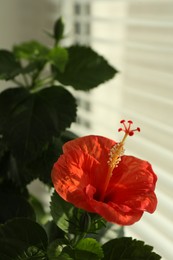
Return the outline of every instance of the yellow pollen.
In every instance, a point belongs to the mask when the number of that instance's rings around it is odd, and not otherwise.
[[[112,147],[110,151],[109,156],[110,156],[108,162],[109,167],[113,170],[116,166],[117,168],[120,161],[121,161],[121,157],[124,153],[124,147],[122,143],[118,143]]]
[[[106,180],[105,181],[104,190],[103,188],[102,194],[100,199],[103,200],[110,180],[112,176],[112,173],[115,167],[118,167],[119,162],[121,161],[121,157],[124,153],[124,143],[126,138],[128,134],[125,133],[125,134],[121,142],[114,145],[111,149],[109,153],[109,157],[108,164],[109,166]]]
[[[109,168],[109,172],[111,175],[113,170],[116,166],[117,168],[120,161],[121,161],[121,157],[124,153],[125,150],[124,147],[125,140],[128,135],[128,134],[125,133],[125,134],[121,142],[114,145],[111,149],[109,153],[109,158],[108,162]]]

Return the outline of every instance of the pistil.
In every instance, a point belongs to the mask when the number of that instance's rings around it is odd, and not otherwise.
[[[109,154],[108,167],[108,171],[105,182],[104,188],[101,195],[101,201],[103,201],[112,175],[114,168],[118,167],[119,164],[124,153],[124,146],[127,136],[131,136],[134,135],[135,130],[136,131],[140,132],[140,128],[138,127],[135,129],[131,129],[131,125],[134,123],[130,120],[128,120],[127,125],[124,119],[119,122],[123,125],[123,128],[119,128],[118,130],[119,132],[123,131],[124,133],[124,135],[121,141],[113,146],[110,150]]]

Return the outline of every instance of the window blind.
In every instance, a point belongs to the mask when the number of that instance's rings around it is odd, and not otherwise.
[[[70,5],[69,1],[62,1],[62,11],[65,22],[69,25],[68,29],[69,41],[90,45],[97,51],[105,56],[120,72],[116,78],[92,91],[87,94],[81,92],[75,93],[78,97],[80,108],[78,112],[78,123],[72,126],[78,135],[97,134],[106,135],[107,137],[117,139],[121,137],[116,133],[117,123],[120,119],[130,119],[134,121],[136,125],[141,127],[141,133],[128,140],[127,145],[126,153],[135,155],[151,162],[154,170],[158,176],[158,182],[156,191],[159,203],[156,211],[153,215],[145,214],[141,221],[132,226],[125,229],[126,235],[143,240],[147,243],[155,247],[155,250],[163,256],[163,259],[169,260],[173,260],[173,251],[172,247],[173,235],[173,225],[172,221],[173,211],[173,205],[172,201],[173,193],[173,176],[172,171],[173,167],[172,163],[173,153],[173,118],[172,114],[173,108],[173,73],[173,1],[169,0],[149,0],[134,1],[123,0],[119,1],[107,0],[77,1],[73,0]]]

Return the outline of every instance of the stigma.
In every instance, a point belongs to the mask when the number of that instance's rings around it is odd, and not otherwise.
[[[140,132],[140,128],[138,127],[134,129],[132,129],[132,124],[134,123],[130,120],[129,120],[126,122],[125,120],[121,120],[120,122],[122,125],[122,127],[118,129],[118,132],[124,132],[124,135],[121,141],[120,142],[115,144],[111,149],[109,153],[109,159],[108,161],[109,169],[112,175],[113,168],[118,167],[119,162],[121,161],[121,157],[123,156],[125,150],[124,148],[124,144],[127,137],[128,136],[133,136],[135,131],[136,131]]]

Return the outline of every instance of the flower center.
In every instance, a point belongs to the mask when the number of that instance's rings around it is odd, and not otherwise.
[[[131,136],[134,135],[135,130],[136,131],[140,132],[140,128],[138,127],[135,129],[131,129],[131,127],[133,123],[130,119],[129,121],[128,119],[127,124],[125,120],[121,120],[120,122],[123,126],[123,127],[118,129],[118,132],[124,131],[124,135],[121,141],[113,146],[110,150],[109,155],[108,166],[108,171],[105,182],[104,188],[102,193],[101,200],[103,200],[105,196],[106,191],[108,187],[108,185],[112,175],[112,173],[115,167],[118,167],[118,165],[121,160],[121,158],[124,153],[124,144],[127,137],[127,136]]]

